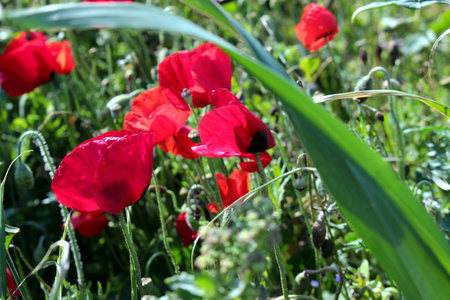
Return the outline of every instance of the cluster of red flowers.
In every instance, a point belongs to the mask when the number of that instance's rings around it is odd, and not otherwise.
[[[12,40],[0,57],[0,86],[11,96],[19,96],[29,92],[51,80],[53,73],[64,74],[68,74],[74,69],[75,65],[71,50],[71,47],[68,41],[57,42],[55,41],[48,41],[48,38],[41,32],[21,32],[18,37]]]
[[[54,176],[52,188],[59,202],[77,212],[72,218],[71,223],[83,236],[93,236],[99,233],[107,226],[108,220],[104,213],[118,214],[126,207],[138,201],[146,190],[151,180],[153,159],[153,147],[157,145],[165,152],[181,156],[187,159],[196,159],[201,155],[211,157],[228,157],[235,156],[251,160],[239,163],[242,169],[234,171],[228,180],[221,174],[216,174],[224,208],[249,191],[249,172],[258,171],[254,153],[261,153],[263,165],[267,167],[272,157],[265,151],[275,146],[275,141],[273,135],[264,123],[244,106],[238,98],[230,92],[232,73],[231,60],[222,50],[210,43],[206,43],[190,51],[181,51],[168,56],[159,66],[159,87],[153,88],[137,96],[132,102],[131,109],[124,117],[124,130],[116,132],[112,131],[82,143],[64,158]],[[188,136],[194,129],[184,124],[192,113],[190,104],[194,108],[209,106],[215,107],[202,117],[198,126],[198,133],[202,142],[196,145]],[[196,235],[185,221],[186,213],[179,216],[176,225],[184,244],[188,245]],[[218,213],[218,208],[209,204],[209,211]]]

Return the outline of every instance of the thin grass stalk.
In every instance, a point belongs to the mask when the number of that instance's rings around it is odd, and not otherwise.
[[[285,300],[289,300],[289,296],[287,284],[287,272],[283,262],[282,257],[281,251],[278,245],[276,245],[272,248],[274,248],[274,252],[278,267],[279,268],[281,284],[283,295]],[[261,159],[260,153],[255,153],[255,156],[258,167],[258,172],[261,178],[261,182],[263,186],[267,183],[267,179],[263,166]],[[261,191],[261,194],[265,197],[269,196],[268,195],[268,186],[265,186]]]
[[[176,274],[180,276],[180,270],[175,258],[175,257],[169,245],[167,237],[167,231],[165,223],[164,214],[161,195],[159,189],[160,188],[156,188],[156,195],[158,206],[159,211],[162,234],[164,246],[170,258],[174,268]],[[159,186],[156,174],[155,173],[152,179],[154,183],[155,186],[159,187]]]

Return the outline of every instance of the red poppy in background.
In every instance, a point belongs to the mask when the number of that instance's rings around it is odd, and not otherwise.
[[[47,45],[51,53],[55,60],[54,71],[59,74],[67,74],[71,72],[75,67],[75,62],[72,54],[70,42],[66,41],[57,42],[55,41],[50,41]]]
[[[98,213],[103,212],[118,214],[126,207],[138,201],[146,190],[151,180],[153,161],[153,150],[152,133],[125,130],[108,132],[100,136],[88,140],[78,146],[64,158],[55,173],[52,185],[52,189],[56,196],[57,201],[74,210],[84,213]]]
[[[199,133],[202,143],[191,148],[198,154],[210,157],[217,157],[244,156],[251,154],[263,152],[275,146],[275,139],[267,126],[255,115],[251,112],[229,91],[223,89],[211,92],[211,101],[217,108],[206,114],[200,121],[198,128]],[[219,106],[222,104],[227,103],[228,100],[229,105]],[[218,107],[215,105],[219,103]]]
[[[29,92],[41,85],[49,82],[54,72],[61,74],[66,74],[73,70],[75,64],[72,55],[70,45],[67,41],[61,42],[53,42],[47,43],[47,37],[41,32],[28,32],[22,31],[17,38],[12,40],[0,57],[0,86],[11,96],[19,96]]]
[[[83,213],[79,214],[75,214],[71,216],[70,221],[73,228],[78,230],[81,235],[85,237],[93,237],[99,234],[106,228],[109,221],[105,215],[97,213],[92,213],[86,214]]]
[[[249,192],[250,178],[250,174],[244,170],[238,169],[234,170],[228,179],[221,173],[216,173],[215,175],[218,185],[224,209],[230,205],[235,201]],[[216,213],[219,211],[216,204],[212,203],[208,203],[208,207],[211,212]]]
[[[160,87],[156,87],[140,94],[132,101],[131,111],[126,114],[124,120],[124,129],[130,130],[149,131],[153,133],[153,143],[156,144],[169,138],[172,136],[177,134],[183,126],[190,115],[191,111],[180,110],[173,105],[168,99],[163,91]]]
[[[197,159],[199,156],[199,154],[195,153],[191,148],[196,145],[189,136],[189,133],[194,129],[186,125],[179,130],[177,134],[170,137],[165,140],[160,142],[158,145],[163,151],[167,153],[171,153],[176,155],[181,156],[187,159]]]
[[[163,60],[159,66],[159,82],[170,101],[179,109],[187,110],[191,109],[188,104],[181,95],[184,89],[190,90],[194,107],[203,107],[210,104],[208,94],[211,90],[222,88],[231,89],[231,84],[232,70],[231,61],[228,55],[211,43],[205,43],[191,51],[180,51],[170,55]]]
[[[29,32],[29,35],[25,32],[21,32],[17,38],[12,40],[0,57],[0,84],[7,94],[11,96],[19,96],[29,92],[41,85],[50,81],[54,68],[54,59],[49,50],[46,43],[47,39],[42,32]]]
[[[314,3],[310,3],[305,7],[300,22],[295,27],[295,29],[298,39],[303,42],[305,47],[311,52],[318,50],[326,44],[326,40],[331,41],[338,32],[339,30],[336,19],[330,11],[323,7]]]
[[[17,283],[15,281],[13,276],[10,271],[8,267],[6,267],[7,285],[8,290],[11,296],[11,298],[16,298],[20,295],[20,291],[18,290],[16,291],[18,292],[14,293],[18,287]]]
[[[198,233],[194,231],[190,224],[188,223],[187,218],[187,212],[182,212],[178,217],[175,224],[176,229],[184,246],[187,247],[193,243],[198,236]]]

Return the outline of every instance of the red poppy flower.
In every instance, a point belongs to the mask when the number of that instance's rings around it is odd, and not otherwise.
[[[272,134],[266,125],[255,115],[251,112],[232,94],[228,90],[221,89],[210,93],[211,101],[217,108],[206,114],[200,121],[198,128],[199,133],[202,143],[191,148],[198,154],[210,157],[220,157],[241,156],[249,154],[263,152],[275,146],[275,140]],[[228,105],[221,105],[228,102]]]
[[[224,209],[230,205],[235,201],[241,197],[249,192],[250,177],[250,173],[240,169],[236,169],[238,170],[234,170],[228,180],[222,173],[216,173],[215,175],[218,185]],[[217,205],[212,203],[207,205],[211,212],[216,213],[218,212]]]
[[[103,214],[93,213],[86,214],[80,213],[82,214],[75,214],[71,216],[70,221],[73,228],[78,230],[81,235],[85,237],[93,237],[99,234],[106,228],[109,221],[107,217]]]
[[[84,213],[104,212],[118,214],[126,207],[138,201],[146,190],[151,180],[153,160],[153,150],[152,133],[122,130],[108,132],[100,136],[86,141],[78,146],[64,158],[54,176],[52,187],[58,201],[71,209]]]
[[[46,43],[46,38],[42,32],[30,32],[27,36],[27,32],[21,32],[17,38],[12,40],[0,57],[0,84],[7,94],[11,96],[19,96],[29,92],[41,85],[50,81],[54,68],[54,59],[49,50]]]
[[[187,220],[187,212],[182,212],[178,217],[175,224],[176,229],[184,246],[187,247],[193,243],[198,236],[198,233],[194,231],[192,227],[190,225]]]
[[[47,44],[50,51],[55,60],[54,71],[59,74],[67,74],[71,72],[75,67],[75,62],[72,54],[70,42],[66,41],[57,42],[53,41]]]
[[[212,90],[220,88],[231,89],[231,82],[232,72],[231,61],[228,55],[211,43],[205,43],[191,51],[180,51],[170,55],[163,60],[159,66],[159,82],[169,99],[178,109],[189,110],[189,106],[181,96],[184,89],[189,89],[191,93],[194,107],[203,107],[209,104],[208,93]]]
[[[70,45],[67,41],[47,43],[47,37],[41,32],[31,32],[21,32],[17,38],[12,40],[0,57],[0,84],[7,93],[12,96],[19,96],[29,92],[41,85],[49,82],[53,73],[66,74],[73,70],[75,66],[71,51]]]
[[[178,133],[183,126],[191,113],[192,112],[178,109],[170,102],[163,91],[160,87],[156,87],[140,94],[132,101],[131,111],[126,114],[124,120],[124,129],[143,131],[149,131],[153,133],[153,143],[156,144]]]
[[[295,29],[298,39],[303,42],[305,47],[310,51],[313,52],[319,49],[326,44],[326,40],[331,41],[338,32],[339,30],[336,19],[329,10],[323,7],[314,3],[310,3],[304,8],[302,17],[299,23],[295,27]]]
[[[11,298],[16,298],[20,295],[20,291],[18,290],[15,292],[18,287],[17,283],[15,281],[13,276],[10,271],[8,267],[6,267],[7,283],[7,287],[9,292],[11,296]]]
[[[170,137],[165,140],[160,142],[158,145],[164,152],[168,153],[172,153],[176,155],[181,156],[187,159],[197,159],[199,156],[199,154],[195,153],[191,148],[196,145],[189,136],[189,133],[194,129],[186,125],[179,130],[177,134]]]

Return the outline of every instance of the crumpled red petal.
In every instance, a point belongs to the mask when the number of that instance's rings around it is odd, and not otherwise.
[[[298,39],[303,42],[305,47],[311,52],[318,50],[326,44],[326,37],[330,42],[338,32],[339,30],[336,19],[329,10],[323,7],[314,3],[310,3],[304,8],[302,17],[299,23],[295,27],[295,29]]]
[[[146,132],[136,134],[128,135],[122,137],[108,147],[99,160],[93,180],[93,190],[95,201],[102,211],[114,214],[118,214],[126,207],[131,205],[139,200],[149,185],[151,180],[153,163],[153,150],[152,133]]]
[[[126,114],[124,120],[123,129],[143,131],[149,131],[153,133],[153,143],[156,144],[176,134],[183,126],[192,112],[189,110],[181,110],[175,107],[168,99],[160,86],[139,94],[132,102],[131,111]]]
[[[196,145],[189,136],[189,133],[194,129],[186,125],[184,125],[178,132],[177,134],[170,137],[159,143],[158,145],[163,151],[167,153],[171,153],[176,155],[181,156],[187,159],[196,159],[200,156],[190,148]]]
[[[17,290],[18,286],[14,279],[14,278],[10,271],[8,267],[6,267],[6,273],[7,283],[7,287],[12,299],[16,298],[20,295],[22,294],[19,292],[21,291]],[[15,292],[16,290],[18,291],[16,292]]]
[[[240,162],[239,164],[242,170],[249,173],[258,172],[259,170],[256,160],[255,154],[245,154],[247,155],[242,155],[239,157],[251,159],[251,161]],[[272,160],[272,158],[270,154],[266,152],[261,152],[260,154],[261,160],[263,167],[264,168],[268,166]]]
[[[186,218],[187,216],[187,212],[182,212],[178,217],[176,221],[175,226],[182,243],[183,243],[185,247],[187,247],[193,243],[198,236],[198,233],[194,231],[190,225],[188,223]]]

